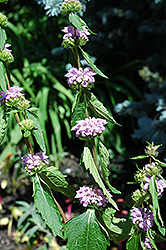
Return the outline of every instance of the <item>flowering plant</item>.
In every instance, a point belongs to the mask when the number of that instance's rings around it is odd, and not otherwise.
[[[166,186],[166,182],[162,176],[162,169],[166,164],[157,159],[158,154],[157,150],[159,146],[148,143],[144,155],[132,158],[136,160],[149,158],[149,163],[142,169],[138,169],[134,177],[139,188],[132,193],[133,204],[130,210],[130,216],[127,218],[120,218],[116,217],[116,213],[119,209],[114,199],[115,194],[121,194],[121,192],[111,185],[109,181],[109,172],[107,164],[109,158],[109,154],[107,149],[103,143],[100,135],[105,131],[105,127],[108,122],[118,125],[102,102],[90,91],[94,86],[95,80],[94,76],[97,74],[102,77],[108,78],[94,63],[90,55],[81,48],[89,41],[88,36],[93,33],[88,26],[75,12],[79,10],[81,5],[77,1],[71,0],[66,0],[60,9],[67,15],[72,26],[65,27],[62,31],[65,33],[62,44],[65,48],[70,49],[72,60],[72,67],[65,76],[69,86],[75,93],[75,98],[72,109],[71,125],[71,129],[78,139],[83,139],[85,143],[81,159],[81,164],[84,170],[89,174],[91,182],[91,187],[83,186],[75,192],[58,168],[49,163],[44,139],[40,123],[35,108],[30,108],[30,101],[25,99],[25,95],[19,86],[11,87],[6,67],[6,63],[11,63],[12,53],[6,44],[7,37],[4,28],[4,16],[0,29],[0,68],[1,84],[0,100],[3,110],[3,117],[0,123],[1,128],[0,141],[2,141],[6,130],[9,113],[14,113],[16,119],[19,125],[24,140],[27,147],[28,154],[22,157],[22,163],[25,170],[30,177],[33,183],[34,193],[34,200],[37,208],[55,236],[68,239],[67,250],[106,250],[111,241],[127,241],[126,246],[126,250],[153,249],[157,249],[156,241],[164,241],[166,230],[160,213],[159,200],[163,193]],[[62,209],[54,197],[51,190],[57,191],[71,199],[81,203],[86,210],[84,213],[67,221]],[[35,154],[31,138],[35,139],[41,151]],[[81,65],[80,59],[80,55],[86,60],[89,66],[85,68]],[[89,114],[93,115],[92,119]],[[5,57],[3,54],[5,50]]]

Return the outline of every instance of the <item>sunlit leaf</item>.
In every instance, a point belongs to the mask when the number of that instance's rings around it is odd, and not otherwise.
[[[68,238],[67,249],[70,250],[105,250],[107,249],[108,241],[105,236],[100,227],[97,219],[95,214],[95,210],[89,209],[86,212],[78,216],[73,218],[65,224],[65,228],[64,235],[65,238]]]
[[[1,78],[0,83],[0,87],[1,87],[3,91],[7,92],[7,87],[6,76],[5,78],[6,71],[2,61],[0,61],[0,80]]]

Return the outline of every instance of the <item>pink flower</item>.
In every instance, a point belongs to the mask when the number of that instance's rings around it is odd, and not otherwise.
[[[156,177],[156,182],[158,194],[159,197],[164,191],[164,187],[165,189],[166,185],[165,181],[161,180]],[[151,177],[152,176],[148,176],[144,178],[145,182],[143,189],[145,190],[149,189],[149,184]]]
[[[81,137],[93,136],[93,137],[97,136],[97,135],[102,133],[105,129],[104,125],[108,124],[106,123],[108,122],[104,119],[98,118],[92,117],[94,118],[88,117],[90,118],[86,118],[83,120],[77,121],[77,124],[70,130],[72,131],[76,131],[76,137],[83,136]]]
[[[154,216],[153,218],[153,213],[150,209],[147,213],[147,209],[145,208],[140,208],[142,207],[136,208],[134,207],[131,211],[131,216],[133,225],[134,224],[136,224],[145,231],[146,231],[153,226]]]
[[[17,97],[20,97],[24,95],[25,94],[19,92],[23,90],[23,88],[21,88],[18,86],[13,86],[15,87],[10,87],[10,90],[6,90],[8,91],[6,92],[2,90],[0,93],[0,102],[3,103],[7,101],[12,98],[13,99]]]
[[[86,87],[90,84],[91,86],[95,81],[94,75],[98,74],[91,69],[92,68],[86,67],[85,69],[81,68],[77,69],[78,68],[71,68],[65,76],[66,77],[68,77],[68,83],[69,87],[71,85],[75,85],[80,84],[84,87]]]
[[[83,186],[77,191],[75,192],[77,193],[75,197],[76,198],[78,198],[81,204],[85,207],[86,207],[90,204],[94,204],[98,206],[102,206],[105,207],[108,202],[108,199],[98,187],[93,187]],[[111,193],[110,196],[112,197]]]
[[[29,154],[26,156],[24,156],[22,157],[23,161],[23,166],[27,168],[28,170],[28,172],[31,172],[29,171],[35,168],[39,168],[41,166],[48,165],[48,160],[47,162],[48,157],[44,152],[40,152],[35,155]]]

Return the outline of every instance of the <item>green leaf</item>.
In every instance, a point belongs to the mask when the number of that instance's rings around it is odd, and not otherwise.
[[[5,30],[0,27],[0,50],[3,50],[5,43],[7,38]]]
[[[2,118],[0,118],[0,144],[1,144],[5,136],[5,135],[7,128],[7,123],[8,125],[7,121]]]
[[[155,159],[152,155],[153,160],[157,162],[159,165],[159,166],[164,167],[166,167],[166,163],[162,162],[157,159]]]
[[[150,157],[147,155],[142,155],[138,156],[130,158],[130,159],[135,160],[144,159]]]
[[[24,236],[28,236],[29,240],[39,229],[39,227],[35,225],[36,226],[34,226],[27,231],[26,232],[24,235]]]
[[[106,238],[104,233],[102,232],[95,214],[95,210],[89,208],[86,212],[78,216],[73,218],[66,223],[65,225],[64,238],[68,238],[67,249],[70,250],[105,250],[107,249],[108,241]]]
[[[99,152],[101,167],[102,172],[102,176],[105,182],[111,191],[116,194],[121,194],[121,192],[119,191],[110,184],[109,181],[108,176],[109,178],[109,171],[107,167],[108,162],[109,158],[109,153],[107,149],[101,141],[100,139],[99,142]]]
[[[31,134],[31,132],[29,131],[27,131],[24,133],[24,137],[29,137]]]
[[[4,65],[2,61],[0,61],[0,80],[1,78],[0,83],[0,87],[1,87],[3,91],[7,92],[7,88],[6,75],[5,77],[6,71]]]
[[[83,162],[86,170],[89,170],[90,173],[93,177],[95,181],[103,191],[103,192],[107,197],[110,203],[118,210],[118,208],[116,202],[111,198],[109,193],[105,187],[105,186],[98,172],[97,167],[96,167],[93,159],[89,148],[88,147],[84,147],[83,156]]]
[[[57,206],[54,201],[54,197],[52,195],[50,188],[44,183],[39,180],[39,176],[37,175],[32,177],[33,181],[34,193],[34,199],[36,207],[38,210],[38,212],[42,214],[42,216],[46,223],[51,229],[55,237],[57,235],[63,238],[62,231],[62,224],[61,220],[60,213]]]
[[[73,110],[71,120],[71,127],[75,126],[76,125],[76,121],[82,120],[86,118],[86,105],[84,96],[84,92],[82,90],[78,95],[77,97],[76,95],[76,101],[75,99],[74,105],[72,109]]]
[[[132,227],[130,219],[120,218],[118,218],[114,217],[116,210],[112,208],[106,208],[104,212],[102,213],[102,217],[103,221],[105,224],[107,228],[107,230],[109,234],[109,239],[115,241],[122,241],[127,239],[130,237],[131,225]]]
[[[82,26],[86,26],[86,27],[89,31],[90,33],[96,35],[96,33],[92,32],[87,25],[84,20],[83,20],[75,13],[70,13],[69,16],[69,20],[73,25],[74,26],[78,29],[84,31],[82,27]]]
[[[142,248],[140,244],[141,238],[141,234],[140,230],[139,232],[136,231],[130,238],[127,243],[126,245],[126,249],[129,250],[142,250]]]
[[[61,126],[57,111],[53,110],[54,109],[49,109],[49,113],[51,120],[54,131],[55,139],[56,137],[56,142],[59,154],[60,152],[61,154],[63,150],[62,143],[61,130]]]
[[[75,191],[74,190],[68,183],[65,179],[65,176],[61,173],[59,169],[53,166],[48,166],[50,167],[43,167],[41,172],[40,173],[41,178],[49,185],[49,187],[56,191],[60,192],[67,196],[70,199],[74,199],[75,195]]]
[[[156,177],[154,176],[152,176],[149,183],[149,187],[150,193],[152,197],[153,208],[153,212],[154,220],[156,224],[157,225],[160,232],[164,235],[165,235],[166,230],[164,226],[164,222],[163,222],[161,217],[159,204],[158,201],[158,194],[156,182]]]
[[[105,74],[101,72],[101,70],[97,68],[97,67],[94,63],[94,61],[93,61],[88,53],[83,51],[81,47],[79,47],[81,51],[83,56],[93,70],[98,74],[103,77],[108,79],[108,78]]]
[[[101,118],[103,118],[114,124],[117,124],[118,125],[114,119],[110,116],[108,110],[104,107],[103,103],[102,103],[98,100],[94,94],[88,91],[85,92],[86,96],[87,102],[90,108]]]
[[[35,129],[32,130],[32,133],[34,136],[41,149],[45,152],[46,152],[46,148],[44,139],[43,134],[41,127],[41,125],[38,119],[38,116],[36,114],[32,113],[31,114],[28,110],[27,112],[27,116],[29,120],[30,118],[33,122],[34,120]]]

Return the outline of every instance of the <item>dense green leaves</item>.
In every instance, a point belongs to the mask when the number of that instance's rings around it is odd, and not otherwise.
[[[107,208],[102,214],[102,218],[107,228],[107,232],[108,230],[110,240],[116,241],[120,241],[128,239],[130,237],[131,225],[130,219],[120,218],[118,218],[114,217],[116,210],[112,208]]]
[[[105,250],[107,249],[108,241],[105,236],[100,227],[97,219],[95,214],[95,210],[89,209],[86,212],[78,216],[73,218],[68,222],[65,225],[64,237],[69,239],[68,240],[67,249],[70,250]]]
[[[42,130],[41,125],[36,114],[32,113],[31,113],[27,111],[27,115],[28,119],[32,119],[30,120],[34,121],[35,129],[34,128],[32,132],[34,136],[41,149],[45,152],[46,152],[46,148],[44,139]]]
[[[86,170],[89,170],[90,173],[93,177],[95,181],[103,191],[103,192],[107,197],[110,203],[118,210],[118,208],[114,200],[111,198],[109,193],[105,187],[105,186],[98,172],[97,167],[96,167],[93,159],[89,148],[88,147],[84,147],[83,156],[83,162]]]
[[[142,248],[140,244],[141,237],[141,233],[139,230],[138,232],[136,231],[131,237],[128,241],[126,245],[126,249],[129,250],[142,250]]]
[[[94,94],[88,91],[84,92],[86,93],[86,99],[88,104],[94,111],[98,116],[105,119],[114,124],[117,124],[115,120],[110,115],[108,111],[104,106],[103,103],[98,100]]]
[[[65,176],[61,173],[59,169],[54,166],[50,166],[48,167],[42,168],[42,171],[40,173],[41,178],[49,185],[49,187],[56,191],[60,192],[67,196],[68,198],[73,199],[74,199],[75,194],[74,190],[68,183],[65,179]]]
[[[86,117],[86,105],[85,100],[84,93],[82,90],[80,93],[76,95],[74,103],[72,109],[71,125],[71,127],[75,126],[76,122],[76,121],[85,119]]]
[[[42,215],[43,218],[52,231],[55,236],[60,235],[58,236],[63,237],[62,232],[62,224],[60,216],[60,213],[57,206],[54,201],[54,197],[53,197],[50,189],[45,183],[41,182],[38,175],[37,175],[33,177],[34,194],[34,198],[35,204],[38,210]]]
[[[99,139],[99,148],[100,164],[101,164],[102,176],[105,182],[111,191],[116,194],[121,194],[121,192],[117,190],[109,183],[109,178],[108,180],[109,175],[109,171],[107,166],[109,158],[109,154],[107,149],[101,141]]]
[[[7,87],[5,86],[7,86],[6,77],[5,75],[6,71],[2,61],[0,61],[0,86],[2,89],[3,90],[6,92],[7,91]]]

